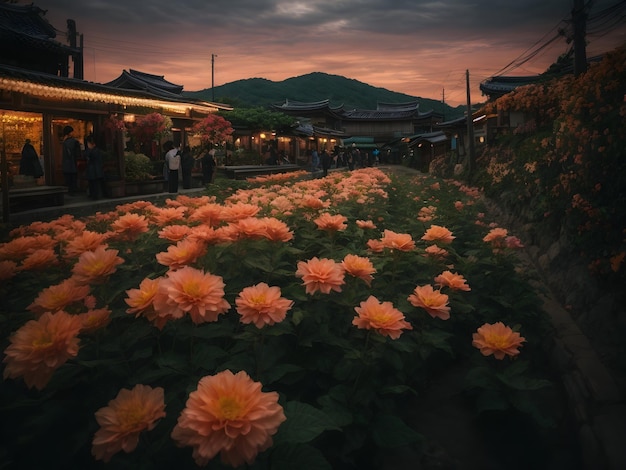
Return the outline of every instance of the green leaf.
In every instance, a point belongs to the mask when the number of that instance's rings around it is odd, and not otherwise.
[[[304,444],[292,444],[288,445],[280,445],[275,447],[271,454],[271,470],[332,470],[332,467],[319,450],[311,446]]]
[[[287,420],[280,427],[275,440],[276,442],[285,443],[307,443],[311,441],[327,430],[339,430],[332,418],[320,410],[308,404],[295,401],[290,401],[284,406],[284,410]]]
[[[403,422],[398,416],[381,414],[374,417],[370,430],[375,443],[379,446],[385,448],[391,448],[404,446],[421,440],[422,436]]]

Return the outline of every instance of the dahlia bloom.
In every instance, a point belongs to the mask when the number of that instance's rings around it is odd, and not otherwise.
[[[510,327],[506,326],[501,322],[493,324],[486,323],[478,328],[477,332],[473,334],[473,338],[472,345],[480,350],[485,357],[493,354],[496,359],[501,360],[507,355],[512,357],[519,354],[518,348],[522,346],[522,343],[526,341],[518,332],[514,332]]]
[[[372,252],[373,253],[381,253],[383,252],[385,247],[382,241],[374,239],[369,239],[366,244],[368,248],[368,250]]]
[[[317,226],[319,230],[327,231],[330,232],[343,231],[347,229],[347,217],[339,214],[335,215],[332,215],[326,212],[321,214],[318,218],[314,219],[314,222]]]
[[[266,325],[272,325],[280,322],[285,319],[287,311],[293,306],[294,302],[288,299],[281,297],[281,291],[279,287],[274,286],[270,287],[265,283],[260,283],[256,285],[244,288],[235,300],[236,308],[241,317],[241,322],[245,324],[254,323],[257,328],[261,328]]]
[[[462,275],[449,271],[445,271],[433,279],[436,284],[442,287],[448,287],[454,290],[470,291],[471,289],[467,284],[466,279]]]
[[[167,225],[157,232],[160,238],[167,240],[171,242],[178,242],[184,239],[192,230],[191,226],[185,225]]]
[[[364,229],[374,229],[377,227],[376,226],[372,220],[365,220],[367,221],[361,220],[356,220],[356,224],[359,228]]]
[[[86,251],[92,251],[104,244],[107,238],[105,234],[95,232],[87,230],[84,231],[72,237],[65,246],[64,253],[64,258],[76,258]]]
[[[167,266],[172,270],[178,269],[189,264],[193,263],[201,256],[205,253],[205,246],[197,241],[190,239],[184,239],[173,245],[168,246],[167,251],[158,253],[156,255],[157,262],[162,265]]]
[[[229,369],[212,376],[206,376],[199,381],[197,390],[191,393],[171,435],[173,439],[179,447],[189,446],[193,448],[193,457],[197,465],[204,466],[219,453],[223,463],[234,467],[255,462],[257,454],[272,446],[273,442],[272,437],[286,418],[282,407],[278,402],[278,392],[261,392],[262,384],[254,381],[243,370],[234,375]]]
[[[41,314],[47,312],[55,312],[61,310],[66,310],[68,306],[84,299],[90,293],[90,286],[77,284],[73,278],[65,280],[58,284],[43,289],[36,298],[26,309],[36,314]]]
[[[446,320],[450,318],[450,308],[448,305],[448,295],[443,294],[438,290],[434,290],[431,285],[426,285],[424,286],[418,286],[414,289],[414,293],[410,295],[407,299],[413,306],[425,309],[429,315],[434,318],[439,318],[442,320]]]
[[[271,217],[266,217],[261,219],[263,221],[265,230],[264,235],[268,240],[285,242],[289,241],[293,239],[293,234],[290,230],[286,223],[278,219]]]
[[[505,239],[508,235],[508,231],[506,229],[497,227],[492,229],[484,236],[483,241],[488,243],[499,242]]]
[[[68,359],[77,355],[79,348],[79,340],[78,335],[82,327],[82,322],[79,316],[71,315],[63,311],[53,313],[46,312],[37,320],[29,321],[16,331],[10,338],[10,345],[6,348],[4,362],[6,366],[3,374],[4,378],[12,378],[23,377],[28,388],[36,387],[40,391],[47,385],[56,369],[65,363]]]
[[[79,257],[78,261],[74,266],[72,270],[73,274],[72,278],[79,284],[102,283],[112,274],[116,271],[116,266],[125,262],[123,259],[117,256],[119,250],[107,250],[104,246],[100,246],[93,251],[89,251],[82,253]]]
[[[17,267],[17,263],[15,261],[7,260],[0,260],[0,281],[4,281],[10,279],[16,275],[18,271]]]
[[[381,241],[382,245],[386,248],[393,250],[406,251],[412,251],[415,247],[415,243],[412,238],[410,234],[402,234],[394,232],[390,230],[385,229],[382,236]]]
[[[430,257],[432,258],[439,259],[443,258],[448,255],[448,251],[435,245],[431,245],[427,247],[426,247],[424,251],[425,252],[424,256]]]
[[[173,318],[181,318],[185,313],[189,314],[192,321],[196,324],[217,321],[219,315],[225,313],[230,309],[230,305],[224,298],[224,289],[225,285],[221,277],[187,266],[175,271],[168,272],[167,277],[162,279],[159,284],[159,288],[153,302],[154,309],[158,316],[165,316]]]
[[[82,323],[81,333],[92,333],[107,326],[111,320],[110,318],[112,311],[107,308],[102,308],[98,309],[92,309],[79,315],[81,319]]]
[[[398,339],[404,330],[412,330],[411,324],[406,321],[403,313],[394,307],[391,302],[380,302],[375,296],[369,296],[367,300],[360,303],[360,307],[355,307],[355,311],[359,314],[353,319],[352,324],[356,326],[360,329],[373,329],[383,336],[387,336],[393,339]]]
[[[120,217],[111,224],[111,228],[115,233],[117,238],[122,240],[133,241],[142,233],[149,231],[149,223],[145,216],[133,213],[129,213]]]
[[[452,242],[456,237],[453,236],[451,231],[444,227],[436,225],[431,225],[431,227],[426,231],[424,235],[421,239],[426,241],[430,241],[443,243],[447,244]]]
[[[369,258],[359,256],[352,254],[347,254],[344,258],[341,264],[346,273],[351,274],[349,275],[362,279],[369,287],[373,278],[372,274],[377,272]]]
[[[341,264],[335,262],[334,260],[325,258],[319,259],[315,257],[306,262],[300,260],[297,266],[296,276],[301,277],[306,288],[306,293],[311,295],[318,291],[328,295],[333,290],[337,292],[341,292],[341,285],[345,284],[345,274]]]
[[[113,455],[122,450],[127,453],[131,452],[137,447],[140,433],[145,430],[150,431],[156,426],[158,421],[165,416],[164,390],[160,387],[153,388],[147,385],[137,384],[132,390],[126,389],[121,389],[116,397],[108,403],[108,406],[101,408],[95,413],[95,417],[100,427],[94,436],[92,444],[92,455],[98,460],[109,462]]]

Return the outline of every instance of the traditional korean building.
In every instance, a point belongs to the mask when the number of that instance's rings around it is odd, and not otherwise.
[[[315,128],[341,133],[330,137],[341,138],[340,146],[350,146],[354,143],[364,148],[380,148],[390,141],[424,132],[432,132],[434,124],[441,120],[442,116],[432,110],[423,112],[419,110],[419,102],[415,101],[404,103],[378,103],[376,110],[345,109],[343,105],[335,107],[331,106],[329,100],[309,103],[287,100],[282,104],[273,106],[274,109],[308,122]],[[329,139],[321,134],[315,134],[318,147],[324,147],[324,138]]]
[[[106,84],[85,81],[77,75],[77,63],[80,67],[79,49],[58,43],[54,38],[54,30],[44,17],[45,11],[32,5],[24,6],[0,3],[0,39],[9,38],[20,53],[6,50],[4,41],[0,58],[0,131],[3,159],[7,169],[3,174],[3,180],[8,176],[8,186],[18,173],[22,147],[28,138],[40,156],[44,170],[44,185],[64,185],[61,167],[63,128],[68,125],[74,128],[76,138],[82,143],[88,134],[94,134],[99,145],[113,160],[105,171],[116,172],[119,178],[123,173],[123,152],[125,144],[122,132],[115,126],[120,122],[131,122],[139,116],[157,112],[171,118],[173,123],[174,141],[187,142],[187,132],[195,121],[220,110],[232,110],[229,106],[182,97],[183,86],[170,83],[164,77],[131,70],[125,71],[115,80]],[[74,66],[74,76],[70,76],[70,65]]]

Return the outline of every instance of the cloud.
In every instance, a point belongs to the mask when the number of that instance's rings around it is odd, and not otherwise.
[[[190,91],[211,87],[211,55],[216,53],[213,76],[217,85],[237,80],[258,77],[276,81],[316,71],[346,76],[372,85],[427,98],[440,99],[445,89],[452,105],[465,102],[465,71],[469,69],[473,80],[472,93],[476,101],[482,101],[477,84],[514,60],[542,39],[550,39],[571,15],[570,6],[561,0],[503,2],[499,0],[477,0],[470,2],[459,0],[429,1],[401,0],[211,0],[144,0],[140,5],[126,0],[51,0],[37,5],[49,11],[46,16],[59,30],[65,30],[65,19],[73,18],[84,41],[86,79],[103,82],[117,77],[123,69],[131,68],[160,75]],[[517,75],[540,73],[570,46],[561,38],[517,71]],[[594,9],[601,9],[613,3],[608,0],[594,2]],[[614,47],[625,40],[623,31],[619,37],[611,36]]]

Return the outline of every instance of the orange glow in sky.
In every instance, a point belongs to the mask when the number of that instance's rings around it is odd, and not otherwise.
[[[506,71],[505,75],[534,75],[542,72],[570,47],[564,37],[557,37],[559,28],[571,30],[571,2],[560,0],[501,2],[478,0],[470,4],[453,0],[434,2],[389,2],[385,0],[336,1],[322,0],[260,0],[253,2],[245,0],[178,1],[146,0],[140,3],[117,0],[99,1],[44,0],[36,5],[47,11],[46,17],[60,32],[57,39],[65,43],[66,18],[76,20],[78,33],[83,35],[85,79],[103,84],[118,77],[123,70],[133,69],[162,76],[169,81],[184,86],[185,91],[208,89],[212,86],[211,54],[216,54],[213,71],[215,86],[252,77],[277,81],[314,72],[339,75],[378,87],[419,97],[445,101],[452,106],[466,104],[466,70],[470,73],[471,99],[474,104],[485,100],[478,88],[479,83],[547,43],[537,54],[517,67]],[[626,43],[626,27],[604,31],[599,14],[619,1],[599,0],[588,14],[598,22],[588,22],[588,56],[601,53]],[[285,96],[297,101],[297,96]]]

